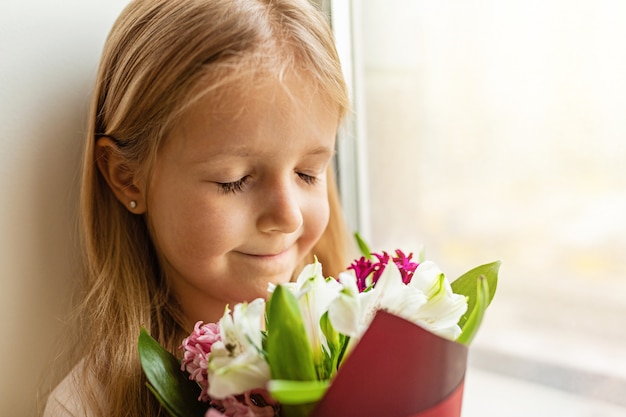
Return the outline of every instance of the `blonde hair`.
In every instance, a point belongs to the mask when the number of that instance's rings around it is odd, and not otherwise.
[[[162,274],[144,217],[131,214],[116,198],[97,168],[95,161],[95,144],[99,135],[114,138],[121,156],[148,177],[158,148],[171,127],[186,109],[201,97],[238,82],[252,79],[251,72],[273,74],[280,79],[289,70],[303,75],[337,107],[339,119],[349,110],[348,95],[326,17],[306,0],[136,0],[129,4],[116,22],[105,45],[97,78],[83,163],[81,206],[83,237],[86,256],[86,280],[84,298],[77,309],[76,318],[83,323],[79,356],[83,359],[82,398],[99,415],[115,417],[148,415],[155,416],[162,412],[146,389],[136,351],[136,342],[140,327],[144,326],[167,348],[174,352],[184,335],[177,303],[168,290],[167,280]],[[347,235],[334,180],[331,172],[328,191],[331,214],[327,229],[307,260],[311,260],[314,253],[323,264],[326,274],[335,275],[346,266]],[[93,380],[104,389],[100,394],[88,382]],[[106,409],[99,408],[103,395]]]

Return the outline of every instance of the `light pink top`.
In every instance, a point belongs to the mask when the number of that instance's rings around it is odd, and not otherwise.
[[[96,413],[89,406],[81,397],[79,393],[81,388],[81,380],[82,372],[79,372],[81,365],[80,364],[72,370],[51,393],[47,401],[43,417],[95,417]]]

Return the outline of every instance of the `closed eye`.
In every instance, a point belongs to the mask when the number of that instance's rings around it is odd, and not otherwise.
[[[235,194],[242,191],[243,188],[248,181],[250,176],[245,176],[238,180],[233,182],[221,183],[217,182],[218,188],[220,193],[225,194]]]
[[[302,173],[297,173],[297,174],[300,178],[303,181],[307,184],[310,185],[314,185],[318,182],[318,178],[317,177]]]

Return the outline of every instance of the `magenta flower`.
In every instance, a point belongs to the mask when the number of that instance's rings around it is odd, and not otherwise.
[[[372,262],[372,260],[364,257],[354,261],[348,268],[354,271],[356,276],[357,286],[361,293],[371,286],[377,283],[385,268],[389,261],[390,257],[388,253],[383,251],[382,254],[375,253],[371,254],[378,259],[378,262]],[[411,280],[412,276],[419,264],[412,261],[413,253],[406,255],[398,248],[395,252],[397,256],[391,259],[397,266],[401,274],[403,283],[408,284]]]
[[[410,253],[406,256],[401,250],[397,249],[395,252],[397,256],[393,258],[394,263],[395,263],[400,271],[402,277],[403,283],[408,284],[411,280],[416,269],[419,265],[419,263],[411,261],[414,254]]]
[[[193,332],[184,340],[179,348],[184,350],[183,357],[181,361],[181,370],[189,372],[189,379],[197,382],[201,388],[200,401],[207,402],[210,400],[208,393],[208,362],[212,345],[216,342],[221,340],[219,325],[215,323],[204,324],[200,321],[195,324]]]
[[[363,292],[368,286],[366,280],[372,273],[376,271],[374,263],[369,259],[368,259],[363,256],[355,261],[346,268],[354,271],[356,278],[357,285],[359,292]],[[379,264],[376,264],[377,267],[380,268]]]

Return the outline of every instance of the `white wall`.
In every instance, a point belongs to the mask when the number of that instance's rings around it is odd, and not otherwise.
[[[60,320],[67,311],[71,284],[76,277],[78,253],[75,247],[75,228],[78,167],[89,99],[98,59],[106,34],[127,0],[65,0],[61,3],[42,0],[22,2],[8,0],[0,3],[0,334],[0,357],[2,361],[0,376],[0,416],[32,416],[35,412],[37,386],[60,335]]]

